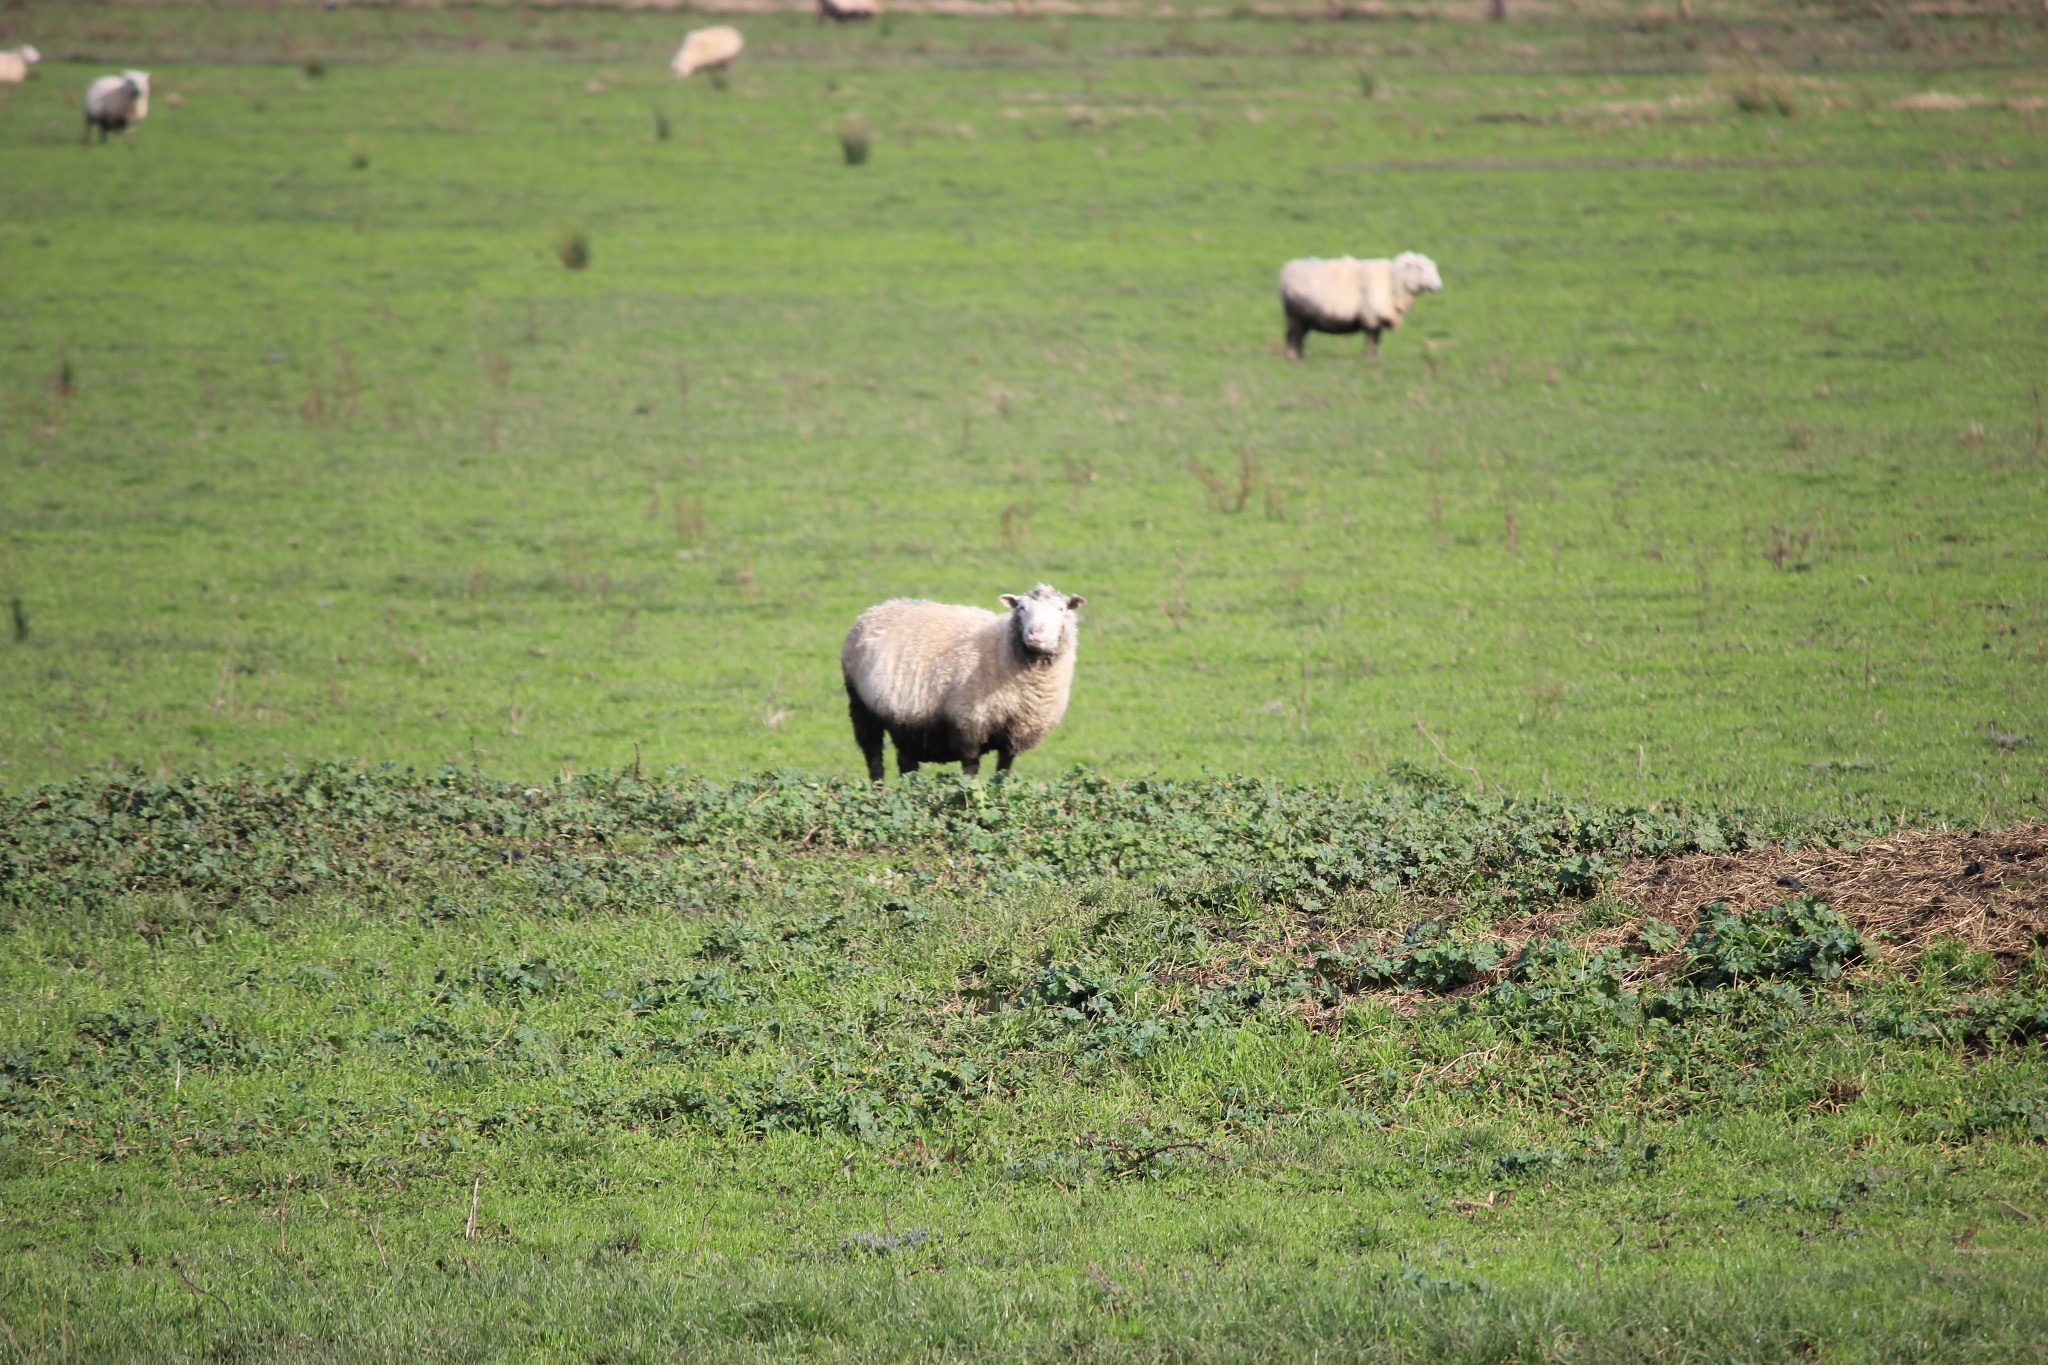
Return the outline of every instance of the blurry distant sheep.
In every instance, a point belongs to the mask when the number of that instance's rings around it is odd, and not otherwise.
[[[103,76],[93,81],[86,91],[84,99],[84,139],[89,143],[96,127],[104,144],[109,133],[130,130],[147,116],[150,75],[146,71],[128,70],[117,76]]]
[[[728,25],[690,31],[673,59],[672,70],[677,77],[687,77],[698,71],[721,71],[729,67],[742,51],[744,41],[738,30]]]
[[[1008,772],[1016,755],[1034,748],[1062,718],[1069,700],[1077,649],[1077,610],[1085,601],[1041,583],[1028,595],[1002,595],[1007,614],[916,599],[894,599],[872,607],[857,619],[842,648],[842,665],[855,739],[865,755],[871,781],[883,780],[883,734],[894,742],[900,772],[908,774],[925,762],[960,762],[966,776],[976,776],[982,753],[997,751],[999,772]]]
[[[30,67],[40,60],[40,52],[32,46],[25,45],[16,51],[0,52],[0,84],[20,83],[26,80]]]
[[[1368,355],[1377,349],[1381,332],[1398,327],[1420,292],[1440,292],[1443,284],[1436,264],[1427,257],[1407,251],[1392,259],[1308,258],[1288,262],[1280,273],[1280,293],[1286,320],[1286,348],[1289,359],[1301,360],[1305,335],[1310,331],[1339,334],[1364,331]]]
[[[818,0],[818,18],[820,22],[829,19],[841,22],[847,22],[871,19],[877,15],[880,9],[879,0]]]

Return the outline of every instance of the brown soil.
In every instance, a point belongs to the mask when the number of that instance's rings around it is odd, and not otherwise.
[[[1573,902],[1492,925],[1491,934],[1508,949],[1499,967],[1450,995],[1471,995],[1498,980],[1523,944],[1542,936],[1566,937],[1594,950],[1632,944],[1640,954],[1642,924],[1652,916],[1674,927],[1682,944],[1697,928],[1705,907],[1722,901],[1736,911],[1767,908],[1799,895],[1814,896],[1844,916],[1864,935],[1873,961],[1909,962],[1938,938],[1951,938],[1997,956],[2005,979],[2037,945],[2048,945],[2048,822],[1979,833],[1906,829],[1851,850],[1773,846],[1738,854],[1636,859],[1626,863],[1608,893],[1637,912],[1627,922],[1585,933],[1574,926],[1586,907]],[[1201,988],[1243,977],[1247,963],[1265,963],[1316,942],[1357,950],[1372,940],[1329,935],[1302,923],[1274,937],[1239,944],[1210,963],[1160,978],[1160,983]],[[1631,957],[1629,977],[1640,984],[1668,979],[1684,964],[1682,951]],[[1404,1013],[1414,1011],[1413,992],[1395,991],[1385,997]],[[1310,1010],[1309,1018],[1333,1025],[1340,1012]]]
[[[1696,855],[1658,860],[1636,860],[1626,864],[1611,893],[1647,916],[1653,915],[1689,935],[1704,905],[1723,900],[1736,910],[1762,909],[1800,894],[1815,896],[1852,921],[1882,957],[1913,957],[1936,937],[1950,937],[2010,960],[2025,955],[2038,942],[2048,941],[2048,824],[2037,823],[1986,833],[1904,830],[1850,850],[1766,848],[1729,856]]]

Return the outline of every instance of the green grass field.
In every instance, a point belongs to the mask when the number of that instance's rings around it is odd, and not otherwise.
[[[47,62],[5,108],[5,589],[27,621],[0,680],[8,783],[111,764],[156,770],[290,756],[471,762],[530,778],[642,762],[716,775],[778,766],[853,774],[835,645],[861,607],[892,594],[983,602],[1044,577],[1091,598],[1075,709],[1031,767],[1340,778],[1437,755],[1416,724],[1495,785],[1646,799],[1684,795],[2001,820],[2043,810],[2044,478],[2043,34],[2032,22],[1927,24],[1924,49],[1892,47],[1887,24],[1703,25],[1689,51],[1673,26],[955,21],[906,17],[852,32],[766,15],[727,93],[666,76],[675,15],[348,10],[336,15],[80,5],[28,11],[98,63]],[[1350,338],[1319,338],[1299,371],[1279,360],[1274,273],[1293,254],[1430,252],[1448,280],[1368,367]],[[135,149],[81,150],[74,103],[85,76],[164,42],[154,111]],[[878,130],[870,164],[844,167],[833,129],[855,111]],[[1743,114],[1731,90],[1781,84],[1796,114]],[[1952,113],[1890,107],[1930,88],[1980,101]],[[566,271],[553,242],[586,232],[591,266]]]
[[[666,74],[689,13],[593,7],[82,3],[0,5],[0,48],[33,41],[46,60],[0,99],[0,602],[0,983],[0,1359],[2041,1360],[2048,1337],[2048,841],[2048,232],[2048,33],[2037,8],[1774,5],[1511,4],[1504,26],[1466,9],[900,15],[848,30],[757,12],[727,89]],[[888,595],[991,603],[1042,578],[1088,597],[1073,710],[1010,783],[860,784],[835,659],[851,618]],[[1304,366],[1283,360],[1274,277],[1286,258],[1415,249],[1446,277],[1369,362],[1354,338],[1312,337]],[[1881,885],[1836,870],[1761,905],[1733,890],[1782,844],[1848,851],[1902,827],[1988,831]],[[126,65],[154,72],[152,112],[131,145],[79,146],[81,86]],[[1737,903],[1722,916],[1652,898],[1665,873]],[[868,163],[845,165],[838,133],[857,117],[874,131]]]

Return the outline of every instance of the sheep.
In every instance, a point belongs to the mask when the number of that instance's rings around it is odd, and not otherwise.
[[[828,18],[843,23],[873,19],[880,11],[879,0],[817,0],[817,16],[820,24]]]
[[[1442,281],[1436,264],[1427,257],[1406,251],[1393,259],[1299,259],[1285,264],[1280,274],[1280,293],[1286,320],[1286,354],[1290,360],[1302,360],[1304,336],[1310,331],[1338,334],[1364,331],[1366,354],[1376,353],[1381,332],[1399,326],[1418,293],[1441,291]]]
[[[40,60],[40,52],[32,45],[25,45],[16,51],[0,52],[0,84],[22,83],[26,80],[31,66]]]
[[[728,68],[741,52],[745,42],[738,30],[728,25],[690,31],[672,61],[672,70],[677,77],[687,77],[698,71],[718,72]]]
[[[1036,747],[1066,712],[1076,660],[1078,610],[1085,602],[1041,582],[1029,595],[1001,595],[1007,615],[972,606],[935,603],[919,599],[893,599],[868,609],[854,622],[842,650],[842,666],[855,740],[865,756],[871,781],[882,782],[884,732],[894,742],[900,774],[914,772],[922,762],[959,762],[966,776],[977,776],[981,754],[997,751],[999,774],[1007,773],[1017,755]]]
[[[103,144],[110,132],[131,130],[147,116],[150,75],[146,71],[128,70],[117,76],[103,76],[93,81],[86,91],[84,99],[84,138],[89,144],[94,128],[98,129]]]

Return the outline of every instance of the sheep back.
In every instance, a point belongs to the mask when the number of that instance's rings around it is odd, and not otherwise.
[[[686,77],[700,70],[716,70],[730,65],[745,47],[743,37],[735,27],[721,25],[692,31],[687,34],[672,63],[672,70],[677,76]]]
[[[1348,257],[1331,259],[1307,258],[1290,261],[1281,269],[1280,292],[1286,311],[1316,326],[1348,327],[1358,323],[1363,292],[1358,260]]]

